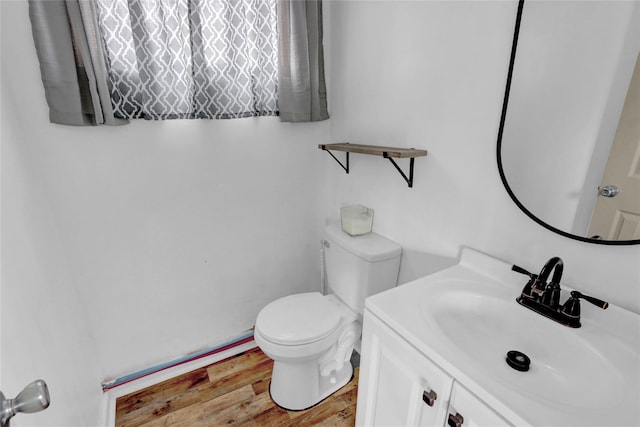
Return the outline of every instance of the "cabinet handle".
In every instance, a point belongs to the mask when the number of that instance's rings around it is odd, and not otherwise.
[[[456,412],[455,416],[454,414],[449,414],[448,419],[448,425],[451,427],[462,427],[464,420],[463,416],[460,414]]]
[[[433,390],[429,390],[431,391],[423,391],[423,395],[422,398],[425,403],[429,406],[431,407],[434,405],[435,401],[437,398],[437,393]]]

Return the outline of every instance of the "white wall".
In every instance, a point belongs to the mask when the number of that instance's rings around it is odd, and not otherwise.
[[[2,390],[8,398],[13,398],[31,381],[41,378],[47,381],[52,397],[52,404],[47,411],[32,415],[27,419],[16,418],[12,426],[28,425],[27,421],[36,425],[95,425],[101,394],[100,384],[102,371],[96,363],[97,357],[95,335],[88,325],[87,307],[83,304],[81,291],[72,279],[68,261],[62,249],[37,171],[32,168],[33,156],[29,146],[23,143],[21,124],[11,109],[13,102],[3,91],[2,102],[2,120],[0,136],[2,143],[2,189],[1,246],[2,254],[0,316],[2,347],[1,352]]]
[[[330,19],[329,70],[332,115],[330,132],[332,141],[429,149],[428,157],[416,159],[414,188],[408,188],[392,165],[385,159],[360,155],[351,155],[351,174],[345,174],[331,158],[325,158],[325,182],[328,187],[326,215],[333,215],[342,204],[361,203],[375,209],[374,230],[399,242],[405,247],[400,281],[405,282],[440,267],[447,258],[456,259],[462,246],[468,246],[537,272],[549,257],[561,256],[565,263],[564,283],[635,311],[640,311],[640,247],[606,247],[565,239],[542,228],[526,217],[510,200],[500,181],[495,155],[498,128],[516,12],[516,1],[488,1],[330,1],[327,10]],[[524,277],[514,274],[514,283],[524,283]],[[433,255],[438,255],[434,266]]]
[[[35,376],[61,380],[51,387],[53,406],[69,418],[54,416],[45,411],[41,417],[17,416],[15,425],[95,425],[98,421],[95,395],[85,393],[78,397],[78,405],[87,404],[91,422],[74,414],[76,408],[61,396],[99,389],[101,379],[124,375],[224,341],[252,327],[259,309],[278,296],[319,288],[320,172],[321,154],[316,145],[327,141],[329,124],[283,124],[276,118],[210,121],[135,122],[123,127],[79,128],[50,125],[28,18],[26,1],[2,1],[2,74],[3,128],[2,201],[2,352],[3,391],[12,397]],[[71,366],[79,356],[83,358],[76,371],[55,373],[36,369],[41,357],[49,357],[47,366]],[[20,339],[11,334],[21,315],[46,323],[43,327],[28,322]],[[49,329],[64,335],[58,342],[50,338]]]

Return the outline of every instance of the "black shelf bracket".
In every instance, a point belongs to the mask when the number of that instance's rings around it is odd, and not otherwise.
[[[383,153],[383,157],[388,159],[393,165],[407,183],[409,188],[412,188],[413,184],[414,166],[414,157],[409,158],[410,162],[409,169],[409,178],[393,159],[393,158],[388,156],[388,153]]]
[[[345,152],[346,158],[346,166],[324,145],[320,145],[321,149],[325,151],[334,158],[336,162],[345,170],[348,175],[349,172],[349,151]]]

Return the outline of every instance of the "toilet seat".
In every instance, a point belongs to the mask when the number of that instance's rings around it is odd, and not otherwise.
[[[256,321],[256,329],[263,338],[273,343],[286,346],[296,346],[308,344],[322,340],[334,332],[340,326],[343,315],[339,308],[318,292],[291,295],[281,298],[269,304],[260,312]]]

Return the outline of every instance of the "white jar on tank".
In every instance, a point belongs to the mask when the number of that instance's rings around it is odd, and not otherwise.
[[[270,389],[271,395],[276,404],[288,410],[302,410],[315,405],[348,383],[353,374],[350,358],[355,345],[359,345],[364,301],[367,297],[396,286],[402,249],[400,245],[375,233],[352,237],[343,232],[338,226],[330,225],[324,228],[325,261],[328,295],[315,292],[292,295],[278,299],[264,307],[258,315],[254,333],[255,341],[265,354],[274,360],[274,364]]]

